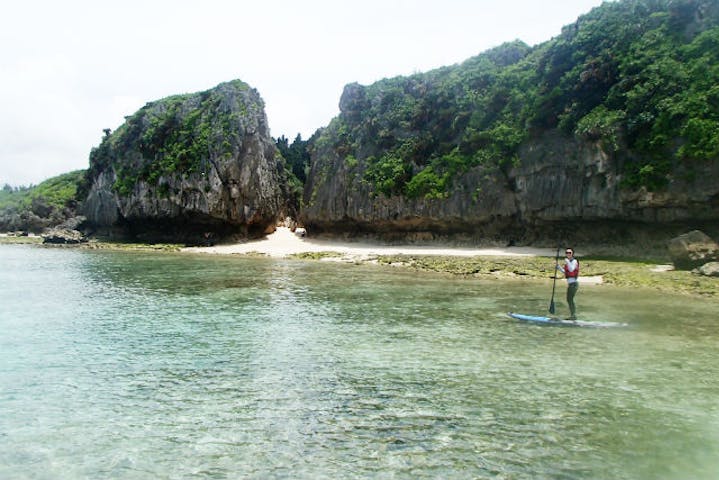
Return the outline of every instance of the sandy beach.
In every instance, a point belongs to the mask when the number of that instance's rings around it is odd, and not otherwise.
[[[186,247],[183,251],[191,252],[217,254],[244,254],[255,253],[267,255],[273,257],[285,257],[292,254],[326,252],[334,252],[348,257],[363,258],[374,255],[395,255],[399,254],[420,255],[473,256],[541,256],[554,257],[555,251],[549,249],[526,247],[483,248],[473,248],[430,246],[400,245],[393,245],[377,243],[302,238],[294,233],[287,227],[278,227],[275,232],[261,239],[241,243],[203,247]]]
[[[286,227],[278,227],[276,231],[261,239],[232,244],[227,244],[205,247],[186,247],[181,251],[210,254],[259,254],[277,258],[282,258],[294,254],[328,252],[335,252],[338,256],[323,259],[330,261],[366,261],[380,255],[424,255],[470,257],[478,256],[551,257],[553,262],[556,251],[548,248],[518,247],[468,248],[464,247],[400,245],[356,241],[315,239],[298,236]],[[589,284],[600,284],[604,281],[601,276],[584,276],[581,282]]]

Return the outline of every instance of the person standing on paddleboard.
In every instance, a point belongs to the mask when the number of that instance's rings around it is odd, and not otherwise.
[[[569,320],[576,320],[576,307],[574,302],[574,298],[579,288],[578,278],[579,274],[579,262],[574,256],[574,252],[573,248],[566,248],[565,255],[566,255],[564,267],[557,264],[556,268],[564,273],[567,283],[567,292],[566,297],[570,312]]]

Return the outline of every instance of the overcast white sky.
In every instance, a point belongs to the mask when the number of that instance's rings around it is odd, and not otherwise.
[[[338,103],[344,85],[353,82],[368,84],[383,78],[410,74],[460,62],[499,44],[519,38],[532,46],[558,35],[562,27],[601,4],[603,0],[368,0],[348,2],[340,0],[234,0],[130,0],[114,1],[0,0],[0,185],[33,185],[53,176],[88,166],[89,150],[100,143],[103,128],[115,128],[147,102],[171,95],[205,90],[223,82],[239,78],[258,90],[265,102],[272,136],[294,138],[298,132],[305,139],[339,113]]]

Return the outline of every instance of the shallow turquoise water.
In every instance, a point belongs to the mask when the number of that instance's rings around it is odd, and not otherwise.
[[[386,267],[227,257],[85,251],[0,245],[0,478],[281,478],[334,479],[338,478],[669,479],[715,479],[719,470],[719,302],[605,287],[583,285],[577,298],[581,316],[588,320],[626,322],[629,327],[600,329],[533,326],[508,319],[505,311],[546,312],[551,285],[544,282],[457,279],[442,275],[412,273]],[[557,301],[558,314],[567,308]]]

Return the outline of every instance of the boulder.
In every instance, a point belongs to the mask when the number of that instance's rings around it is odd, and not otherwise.
[[[74,229],[62,228],[52,228],[42,234],[43,242],[45,244],[77,244],[87,242],[88,240],[82,233]]]
[[[677,269],[691,270],[710,262],[719,261],[719,244],[704,233],[698,230],[694,230],[685,234],[680,235],[669,242],[668,248],[671,259]]]
[[[719,277],[719,262],[709,262],[696,269],[696,273],[707,276],[715,277]]]

